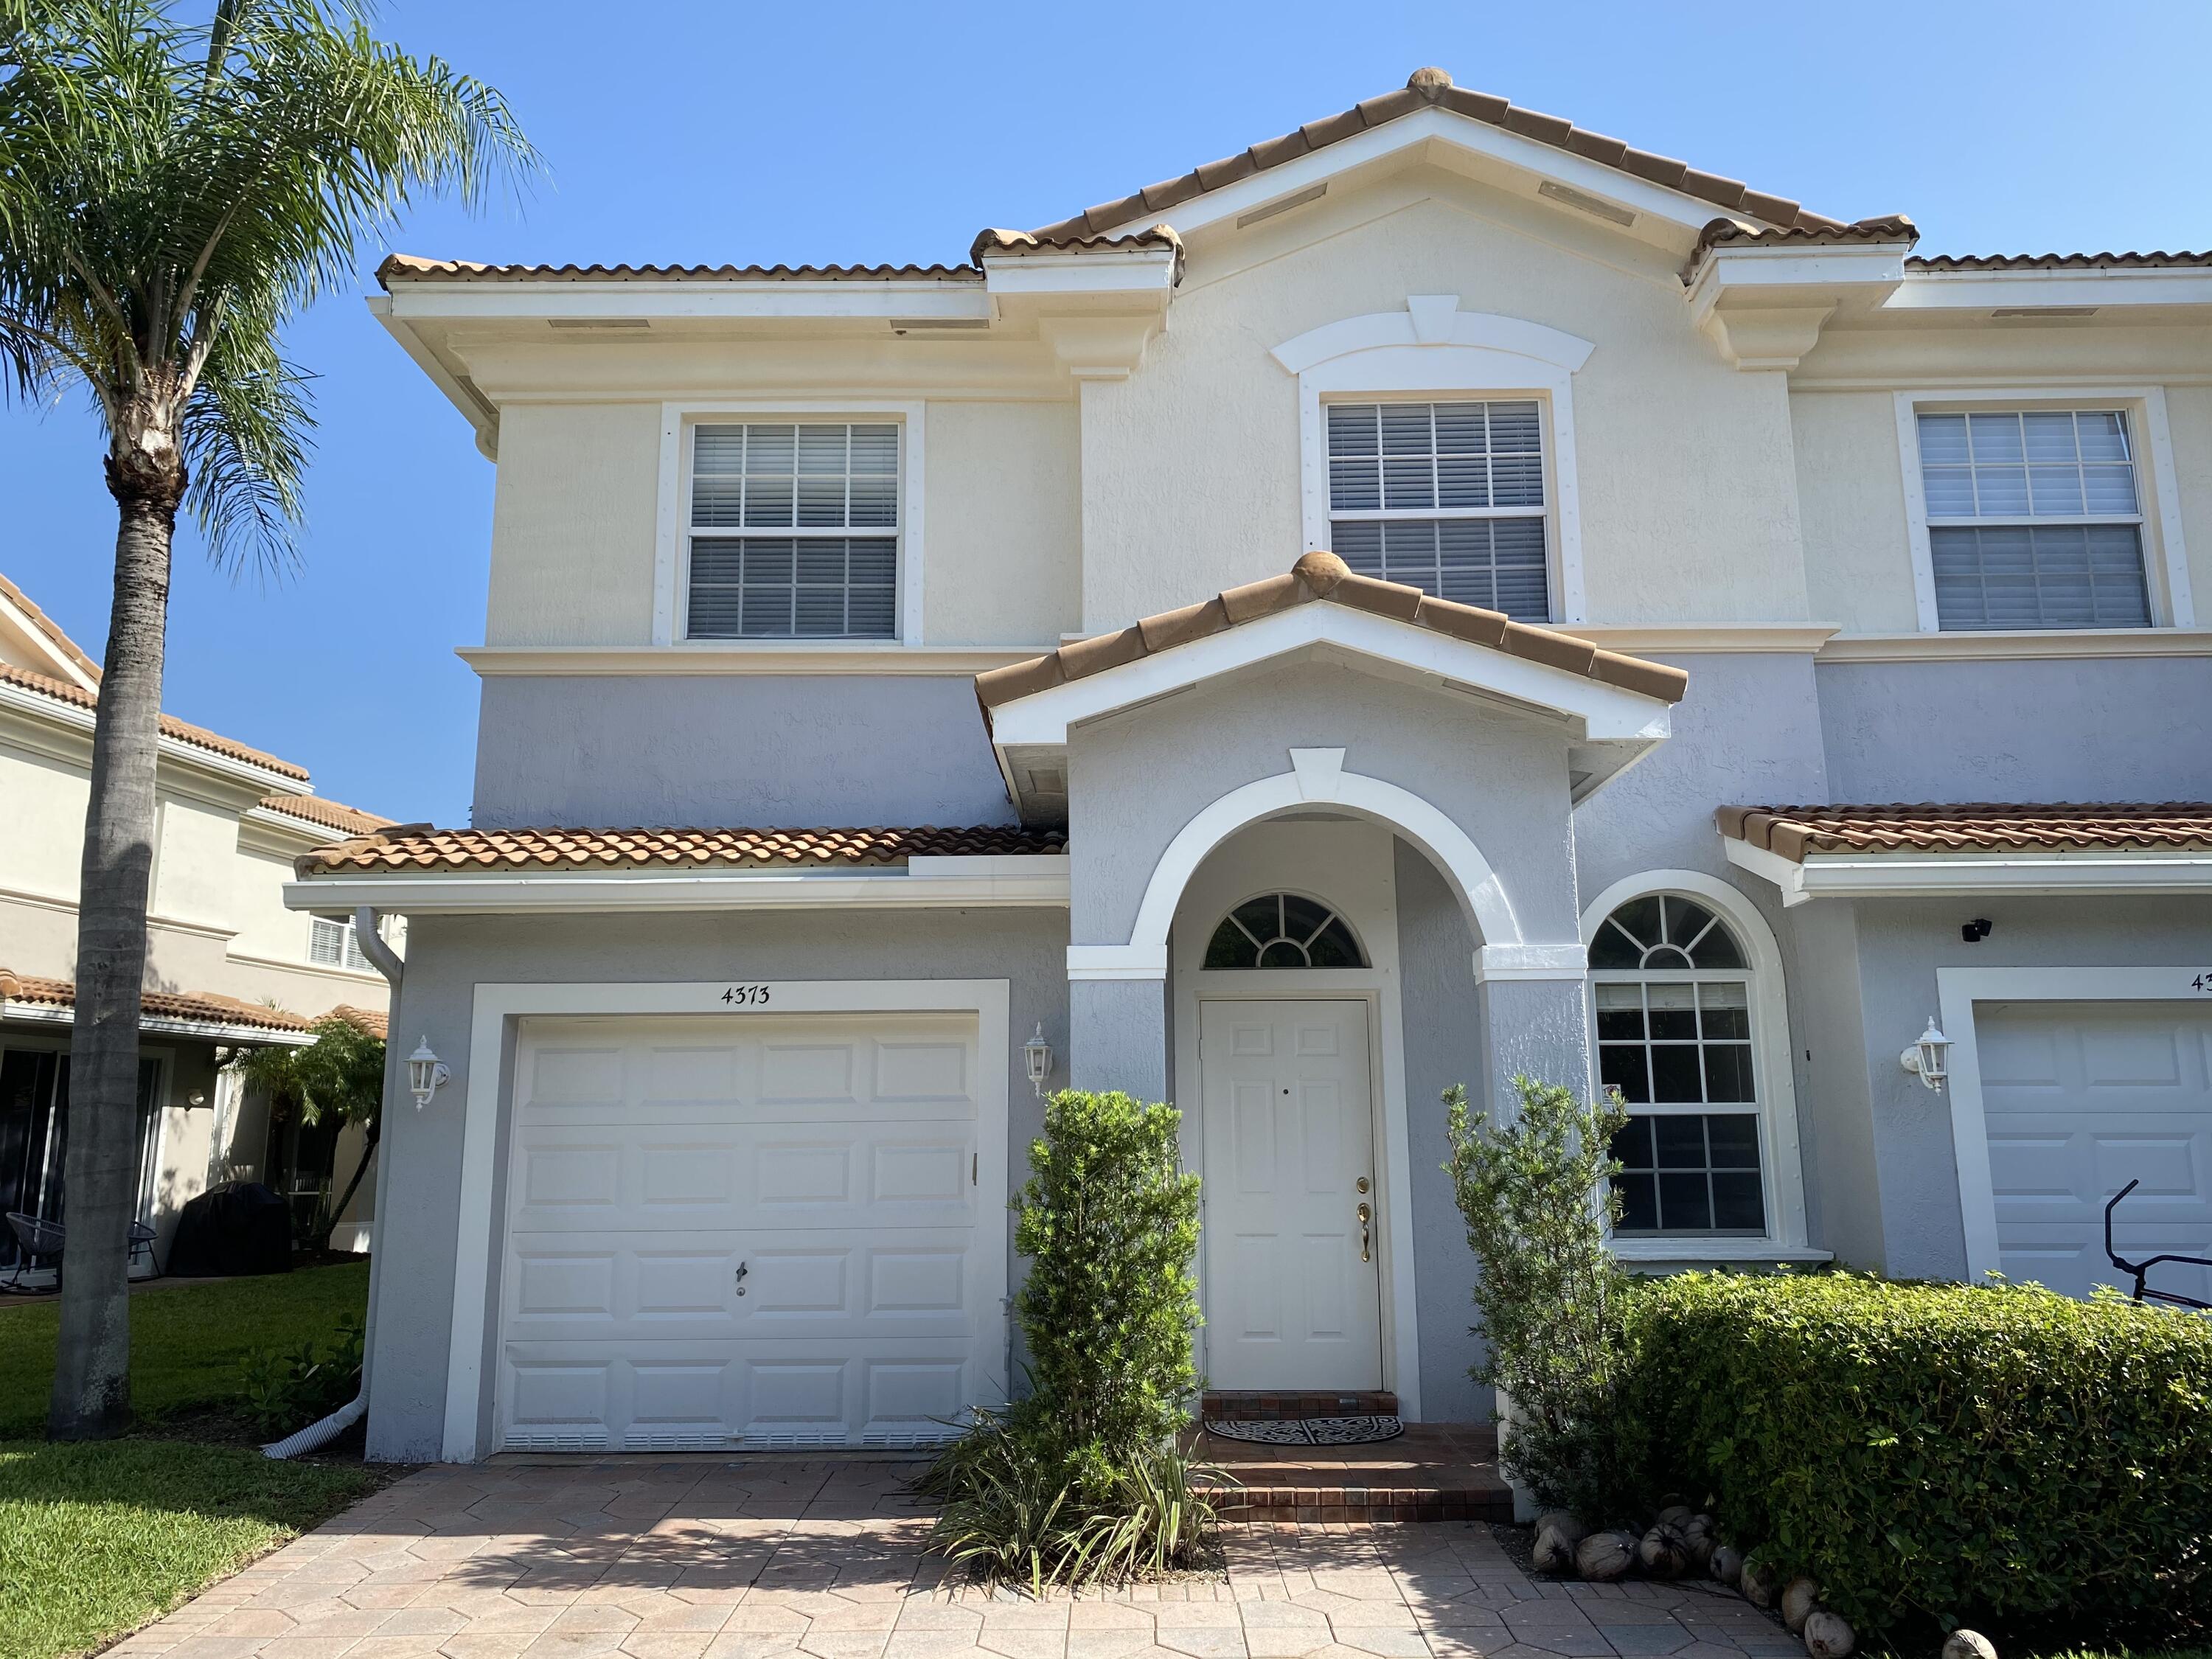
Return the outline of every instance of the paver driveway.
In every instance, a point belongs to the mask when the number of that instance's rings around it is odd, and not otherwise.
[[[184,1659],[574,1659],[620,1653],[634,1659],[963,1659],[980,1652],[1012,1659],[1440,1659],[1674,1655],[1696,1659],[1802,1654],[1780,1627],[1740,1601],[1703,1585],[1595,1587],[1534,1581],[1516,1569],[1481,1522],[1324,1528],[1289,1523],[1229,1528],[1226,1574],[1043,1601],[977,1589],[920,1551],[929,1518],[902,1490],[914,1466],[885,1461],[623,1459],[426,1469],[406,1478],[120,1644],[116,1654]]]

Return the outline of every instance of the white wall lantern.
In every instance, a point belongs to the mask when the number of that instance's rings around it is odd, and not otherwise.
[[[1940,1030],[1932,1014],[1923,1032],[1915,1042],[1900,1052],[1900,1065],[1905,1072],[1917,1075],[1928,1089],[1941,1093],[1948,1073],[1948,1053],[1953,1043]]]
[[[408,1060],[409,1085],[418,1111],[426,1108],[439,1088],[449,1079],[449,1068],[441,1061],[429,1047],[425,1036]]]
[[[1037,1097],[1042,1098],[1045,1092],[1045,1083],[1050,1076],[1053,1055],[1052,1048],[1043,1037],[1040,1021],[1033,1036],[1023,1047],[1028,1077]]]

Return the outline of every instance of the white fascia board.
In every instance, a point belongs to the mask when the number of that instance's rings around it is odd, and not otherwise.
[[[306,780],[164,735],[159,738],[158,752],[161,762],[247,785],[264,793],[309,793]],[[0,682],[0,707],[71,729],[90,738],[96,725],[95,712],[24,687]]]
[[[1710,203],[1656,185],[1627,173],[1433,106],[1178,204],[1169,216],[1186,240],[1195,232],[1361,167],[1437,142],[1503,163],[1539,179],[1550,179],[1668,223],[1692,238],[1723,210]],[[1109,229],[1108,234],[1126,234],[1147,228],[1164,216],[1148,210]]]
[[[316,875],[285,884],[286,908],[295,910],[345,910],[364,906],[391,913],[509,914],[812,908],[1066,908],[1069,902],[1068,860],[1051,854],[917,859],[907,865],[865,873],[799,872],[769,870],[681,871],[455,872],[405,875]]]
[[[2161,307],[2212,305],[2212,267],[2171,266],[2051,270],[1938,271],[1907,270],[1899,288],[1885,302],[1884,310],[1964,311],[2044,307]]]
[[[1723,835],[1722,841],[1724,854],[1729,862],[1774,884],[1780,891],[1785,908],[1803,902],[1810,896],[1802,890],[1803,866],[1734,837]]]
[[[834,282],[408,282],[386,297],[392,319],[466,322],[513,319],[865,319],[916,318],[991,320],[990,298],[981,282],[873,281]]]
[[[984,258],[987,293],[996,296],[1120,294],[1166,295],[1172,288],[1177,256],[1172,249],[1141,248],[1060,255],[1029,254]]]
[[[1670,704],[1562,670],[1390,618],[1324,602],[1306,604],[1000,706],[991,713],[995,745],[1064,745],[1070,726],[1297,650],[1325,644],[1533,707],[1568,721],[1575,740],[1588,742],[1655,741],[1668,735]]]
[[[1723,838],[1729,860],[1776,884],[1782,890],[1785,907],[1824,897],[1859,898],[1934,896],[2038,896],[2130,894],[2143,896],[2201,894],[2212,889],[2212,853],[2050,853],[1809,854],[1801,865],[1731,838]]]
[[[1854,291],[1886,300],[1905,278],[1904,259],[1911,244],[1897,242],[1806,251],[1784,247],[1716,248],[1701,262],[1687,295],[1694,317],[1700,320],[1729,295],[1743,295],[1754,305],[1788,301],[1793,292],[1828,296]]]

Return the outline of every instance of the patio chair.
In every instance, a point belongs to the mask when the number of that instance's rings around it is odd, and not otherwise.
[[[23,1212],[9,1212],[4,1218],[15,1241],[16,1257],[14,1273],[4,1286],[9,1292],[26,1293],[21,1280],[26,1271],[33,1269],[40,1258],[50,1258],[58,1264],[65,1232],[60,1224]],[[32,1294],[42,1287],[29,1287]]]
[[[13,1211],[4,1217],[15,1242],[17,1257],[14,1273],[3,1288],[13,1292],[24,1293],[21,1279],[25,1271],[33,1269],[36,1258],[52,1258],[58,1267],[65,1241],[65,1229],[61,1223]],[[130,1227],[128,1261],[136,1261],[142,1254],[153,1267],[155,1278],[161,1275],[160,1264],[155,1249],[156,1236],[154,1230],[144,1223],[134,1222]],[[52,1288],[59,1289],[59,1273]]]

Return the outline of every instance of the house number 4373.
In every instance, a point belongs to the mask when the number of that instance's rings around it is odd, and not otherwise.
[[[770,1001],[770,987],[765,984],[729,986],[721,994],[720,1000],[724,1005],[734,1006],[768,1006]]]

